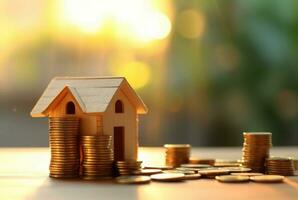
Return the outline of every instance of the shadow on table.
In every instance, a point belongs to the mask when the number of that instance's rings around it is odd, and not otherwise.
[[[78,179],[55,179],[47,177],[43,182],[27,199],[33,200],[37,199],[50,200],[65,200],[69,199],[74,200],[78,199],[82,200],[93,199],[118,199],[120,198],[124,200],[127,199],[131,200],[138,199],[139,193],[138,188],[146,185],[122,185],[116,184],[111,180],[94,181]]]

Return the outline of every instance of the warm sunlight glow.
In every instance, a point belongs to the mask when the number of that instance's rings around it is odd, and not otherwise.
[[[66,20],[71,24],[81,29],[83,32],[92,33],[96,32],[100,27],[102,25],[102,21],[104,20],[103,12],[99,4],[99,1],[95,0],[87,0],[89,1],[81,0],[64,0],[63,5],[64,12]]]
[[[171,30],[171,23],[169,17],[158,9],[158,5],[153,4],[153,0],[128,0],[124,1],[118,0],[63,0],[62,13],[64,19],[68,24],[72,25],[82,31],[88,33],[105,32],[106,29],[111,29],[116,32],[121,37],[125,37],[139,41],[146,42],[166,38],[169,34]]]
[[[144,87],[149,81],[151,77],[151,72],[149,67],[146,63],[133,61],[123,65],[116,69],[115,74],[116,75],[121,76],[125,76],[130,84],[131,84],[133,88],[138,89]]]
[[[145,15],[141,18],[136,18],[132,24],[131,25],[132,28],[136,37],[141,40],[143,41],[157,39],[163,39],[168,36],[169,33],[171,29],[171,24],[168,18],[163,14],[159,12],[153,12],[149,14],[143,14]]]

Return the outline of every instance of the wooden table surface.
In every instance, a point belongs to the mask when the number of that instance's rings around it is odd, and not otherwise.
[[[28,199],[32,200],[37,199],[48,200],[73,200],[80,199],[84,200],[93,199],[101,199],[108,200],[113,199],[130,200],[137,199],[146,200],[165,199],[169,200],[212,199],[251,199],[255,200],[260,199],[266,199],[270,200],[281,199],[298,199],[298,176],[287,177],[285,183],[271,184],[253,183],[253,182],[237,184],[233,184],[221,183],[214,180],[203,179],[183,182],[179,183],[165,183],[153,182],[143,185],[120,185],[112,182],[73,180],[62,180],[52,179],[48,177],[49,154],[49,148],[0,148],[0,200]],[[241,156],[241,147],[237,148],[192,148],[192,154],[193,156],[223,159],[239,159]],[[163,148],[140,148],[140,158],[144,163],[157,164],[163,163],[164,156],[164,152]],[[287,156],[298,157],[298,147],[274,147],[271,154],[278,156]]]

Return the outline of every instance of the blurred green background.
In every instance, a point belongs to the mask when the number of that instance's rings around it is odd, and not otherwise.
[[[1,0],[0,6],[0,146],[48,146],[47,119],[33,119],[28,114],[53,76],[125,76],[151,110],[148,115],[140,117],[140,145],[145,146],[158,146],[167,143],[189,143],[195,146],[237,146],[242,144],[242,131],[266,131],[273,132],[273,145],[298,145],[298,2],[289,0],[273,0],[269,1],[245,0],[167,0],[161,1],[152,0]]]

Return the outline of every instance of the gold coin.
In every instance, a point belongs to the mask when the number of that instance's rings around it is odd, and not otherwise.
[[[251,171],[251,168],[243,167],[225,167],[222,169],[225,169],[229,171],[230,173],[233,172],[247,172]]]
[[[155,174],[150,176],[152,180],[156,181],[167,182],[172,182],[183,181],[185,176],[183,173],[162,173],[158,174]]]
[[[50,173],[61,174],[78,174],[79,172],[79,170],[77,169],[69,169],[55,168],[51,168],[50,171]]]
[[[107,176],[93,175],[85,175],[84,173],[84,175],[80,177],[84,180],[106,180],[113,179],[113,177],[111,176]]]
[[[49,126],[49,130],[56,129],[60,129],[75,130],[79,130],[79,128],[80,126],[76,124],[65,124],[67,123],[62,124],[54,123],[50,123]]]
[[[242,164],[238,163],[216,163],[215,162],[214,167],[238,167]]]
[[[201,178],[201,174],[196,173],[194,174],[185,174],[184,179],[187,180],[193,180],[200,179]]]
[[[55,148],[66,148],[64,149],[69,148],[74,148],[74,147],[78,148],[80,146],[76,143],[70,144],[58,144],[54,143],[56,144],[50,143],[50,148],[54,147]]]
[[[56,155],[62,156],[60,155],[69,156],[67,155],[79,156],[80,154],[78,150],[76,149],[51,149],[51,154]]]
[[[174,170],[168,170],[168,172],[169,174],[169,171],[173,171],[174,174],[174,171],[178,171],[175,173],[182,173],[186,175],[187,174],[195,174],[199,171],[193,170],[188,169],[190,168],[187,169],[181,168],[177,168]],[[164,171],[166,171],[165,169]]]
[[[49,177],[52,178],[76,178],[79,176],[77,174],[73,175],[64,175],[54,174],[50,174]]]
[[[202,159],[192,157],[190,158],[189,159],[189,164],[203,164],[214,165],[215,161],[215,159],[205,158],[200,158]]]
[[[167,148],[189,148],[192,147],[188,144],[165,144],[164,147]]]
[[[113,167],[112,163],[83,163],[82,166],[84,168],[91,168],[89,169],[93,168],[96,169],[100,168],[98,169],[107,168],[111,168]]]
[[[122,166],[126,167],[135,166],[141,166],[141,163],[117,163],[117,166],[121,167]]]
[[[97,149],[111,149],[112,146],[111,143],[99,144],[82,144],[81,142],[81,147],[84,149],[88,150]]]
[[[71,163],[76,163],[80,161],[80,159],[78,158],[71,158],[57,157],[51,157],[51,162],[54,163],[68,163],[66,164]]]
[[[265,175],[263,173],[259,173],[247,172],[234,172],[236,173],[231,173],[231,175],[240,176],[250,176],[248,177],[254,176],[258,176]]]
[[[173,167],[172,166],[160,165],[146,165],[145,164],[144,169],[153,169],[168,170],[173,169]]]
[[[57,152],[53,151],[50,155],[53,157],[59,157],[74,158],[79,158],[79,153],[75,151],[70,151],[66,152],[56,151]]]
[[[196,172],[197,172],[203,169],[204,168],[188,168],[182,167],[179,167],[175,168],[175,170],[179,170],[183,172],[185,171]]]
[[[50,146],[75,146],[79,147],[78,144],[78,142],[76,141],[50,141]]]
[[[113,161],[113,157],[95,157],[97,158],[93,157],[85,157],[84,156],[83,161],[88,162],[100,162],[109,161]]]
[[[270,183],[283,182],[284,178],[284,176],[276,175],[263,175],[261,176],[256,176],[250,177],[250,180],[257,182],[266,183]]]
[[[123,161],[117,161],[117,164],[122,164],[133,163],[137,163],[141,164],[142,162],[143,161],[130,160],[127,160]]]
[[[205,164],[181,164],[181,167],[186,168],[206,168],[211,167],[211,165]]]
[[[67,170],[74,171],[79,170],[79,165],[75,166],[76,167],[72,166],[50,166],[49,169],[52,170]]]
[[[216,176],[215,179],[221,182],[229,183],[244,182],[249,182],[250,179],[249,176],[243,176],[227,175],[222,175],[220,176]]]
[[[121,176],[116,178],[116,182],[122,184],[139,184],[150,183],[151,180],[150,177],[146,176]]]
[[[112,139],[112,137],[102,137],[92,138],[88,138],[80,137],[80,140],[83,142],[110,142]]]
[[[83,169],[83,174],[94,175],[110,175],[112,174],[112,170],[105,170],[107,169],[103,170],[89,170]]]
[[[243,135],[247,137],[250,136],[254,136],[252,137],[259,136],[270,136],[273,134],[270,132],[243,132]]]
[[[159,169],[140,169],[142,170],[133,171],[133,174],[138,175],[150,175],[160,173],[163,171]]]
[[[105,153],[110,154],[114,152],[110,149],[92,149],[94,150],[88,149],[90,150],[83,149],[83,152],[87,154],[89,153],[90,154],[95,154],[100,153],[98,154]]]
[[[49,139],[78,139],[80,138],[76,135],[68,134],[70,135],[60,134],[50,134],[49,137]]]
[[[113,161],[108,161],[100,163],[99,162],[97,163],[90,163],[92,162],[86,163],[83,161],[82,166],[90,167],[88,166],[92,167],[93,166],[109,166],[113,165]]]
[[[109,160],[113,160],[113,155],[104,155],[98,154],[90,156],[92,155],[88,155],[84,154],[83,156],[83,160],[86,161],[94,161]]]
[[[74,170],[64,169],[50,169],[50,173],[53,174],[78,174],[79,172],[79,170],[78,169]]]
[[[221,175],[225,175],[229,174],[229,170],[223,169],[214,169],[210,168],[212,169],[203,169],[199,171],[200,174],[204,176],[212,176]]]
[[[78,137],[79,133],[79,130],[77,129],[71,129],[67,128],[69,129],[63,128],[53,128],[49,129],[49,135],[50,137],[57,136],[61,136],[65,135],[74,136]]]
[[[49,129],[49,132],[53,131],[54,132],[65,132],[63,131],[68,132],[78,132],[79,130],[79,126],[75,127],[76,126],[70,126],[62,125],[64,126],[60,125],[62,126],[56,126],[50,125],[48,131]]]

